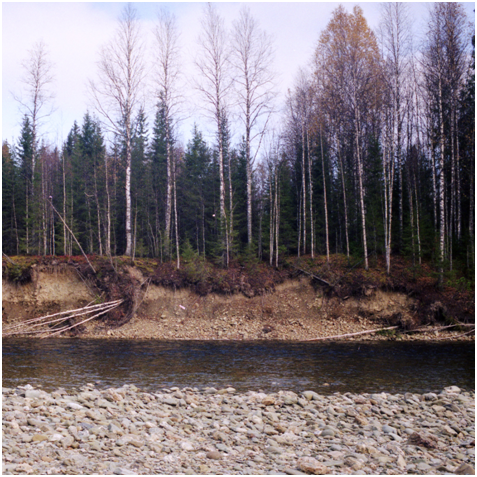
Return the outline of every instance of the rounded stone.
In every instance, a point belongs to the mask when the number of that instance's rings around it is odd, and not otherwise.
[[[209,451],[211,452],[207,452],[206,457],[209,459],[216,460],[220,460],[222,459],[222,455],[220,452],[216,451]]]

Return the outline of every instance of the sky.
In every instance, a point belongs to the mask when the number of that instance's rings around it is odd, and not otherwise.
[[[111,40],[117,26],[117,20],[125,4],[117,2],[104,3],[40,2],[2,2],[2,139],[15,144],[19,136],[22,113],[12,94],[21,94],[23,72],[22,65],[36,41],[45,42],[53,66],[54,80],[54,111],[41,128],[42,135],[50,144],[59,145],[65,140],[75,120],[81,125],[86,111],[94,111],[88,93],[87,82],[96,78],[100,48]],[[274,69],[277,74],[277,86],[282,104],[288,88],[292,88],[299,70],[308,66],[322,30],[326,28],[332,13],[339,3],[310,2],[250,2],[246,4],[262,29],[272,36],[275,48],[275,58]],[[165,7],[176,16],[179,31],[181,35],[182,59],[185,74],[192,78],[196,73],[192,65],[200,32],[200,20],[205,4],[201,2],[178,3],[133,2],[139,16],[147,47],[152,45],[152,31],[159,7]],[[188,94],[179,129],[179,140],[184,144],[190,139],[193,124],[197,123],[207,139],[211,140],[213,136],[213,125],[205,119],[197,93],[185,84],[184,89]],[[341,2],[350,12],[355,4],[359,4],[370,27],[376,29],[379,23],[381,7],[379,3]],[[417,40],[425,29],[428,5],[423,3],[409,3]],[[224,20],[226,28],[230,28],[244,3],[216,2],[215,7]],[[153,121],[154,96],[149,93],[146,106],[150,125]],[[469,18],[473,23],[475,3],[464,3]],[[242,134],[238,123],[232,130],[236,137]]]

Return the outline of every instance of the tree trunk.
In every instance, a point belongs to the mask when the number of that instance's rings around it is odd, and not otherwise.
[[[339,138],[337,134],[337,141],[338,153],[339,165],[342,181],[343,196],[344,204],[345,226],[346,248],[347,257],[349,258],[350,254],[349,238],[349,234],[348,227],[349,229],[348,220],[348,210],[346,192],[345,178],[344,173],[344,169],[342,161],[340,144],[339,143]]]
[[[174,203],[174,207],[175,225],[175,229],[176,251],[176,268],[180,270],[180,250],[179,245],[178,222],[177,204],[176,185],[176,161],[174,161],[173,166],[173,181]]]
[[[128,117],[125,122],[126,132],[126,182],[125,186],[126,202],[126,247],[125,256],[132,256],[132,227],[131,204],[131,131],[130,118]]]
[[[172,171],[173,167],[172,163],[171,150],[168,122],[167,113],[165,118],[166,124],[165,128],[166,136],[166,157],[167,167],[166,200],[165,223],[165,232],[166,252],[166,256],[169,257],[171,250],[170,244],[171,234],[172,201]]]
[[[415,266],[415,243],[414,222],[414,212],[413,201],[412,186],[410,181],[411,177],[409,177],[408,182],[408,194],[409,198],[410,216],[411,238],[412,257],[413,261],[413,266]]]
[[[456,174],[457,192],[457,237],[459,241],[461,240],[462,226],[462,215],[461,192],[460,164],[459,134],[457,115],[454,109],[455,132],[456,150],[456,168],[457,176]]]
[[[99,255],[102,256],[103,254],[102,242],[101,223],[101,213],[98,193],[97,186],[97,174],[96,167],[95,165],[94,172],[94,181],[95,197],[97,212],[97,227],[98,233],[99,251]]]
[[[389,163],[385,155],[389,148],[387,147],[388,141],[387,135],[384,140],[383,161],[384,184],[385,202],[385,244],[386,266],[386,273],[390,276],[391,260],[392,229],[393,192],[395,165],[392,151],[387,153],[390,158]]]
[[[279,190],[278,169],[275,176],[275,211],[276,215],[275,222],[275,250],[276,258],[275,265],[278,269],[279,253],[279,237],[280,215],[280,197]]]
[[[252,166],[251,162],[250,141],[250,107],[247,101],[246,126],[246,165],[247,207],[247,226],[248,246],[251,247],[253,238],[252,233]]]
[[[358,122],[359,116],[359,112],[357,108],[355,110],[355,118],[356,148],[358,171],[358,176],[359,196],[361,212],[362,220],[362,224],[363,246],[364,256],[365,270],[368,270],[369,267],[368,262],[367,239],[366,232],[366,214],[364,200],[363,170],[363,166],[360,152],[359,137],[359,126]]]
[[[417,188],[417,182],[416,177],[414,183],[414,188],[416,208],[416,229],[417,233],[418,251],[418,255],[419,265],[421,265],[421,259],[422,255],[421,248],[420,229],[419,208],[419,204]]]
[[[327,200],[326,177],[325,170],[323,142],[321,126],[320,124],[320,141],[321,149],[322,169],[323,183],[324,203],[325,225],[326,248],[327,258],[328,265],[330,260],[329,237],[328,213]],[[311,196],[310,199],[311,202]]]
[[[109,189],[108,166],[108,160],[105,154],[105,175],[106,197],[107,202],[106,205],[106,242],[105,246],[107,255],[111,257],[111,213],[110,194]]]
[[[434,226],[434,230],[437,230],[438,223],[437,210],[438,186],[437,188],[437,172],[435,152],[435,144],[432,138],[430,142],[430,147],[432,167],[432,172],[433,194],[433,208]]]
[[[308,164],[309,186],[309,191],[310,213],[310,231],[311,253],[311,258],[314,259],[314,244],[315,240],[314,231],[314,226],[313,203],[313,187],[312,164],[312,158],[310,152],[309,135],[307,135]]]
[[[269,181],[270,185],[269,187],[270,207],[270,245],[269,243],[270,249],[270,265],[273,266],[274,250],[274,237],[275,229],[274,222],[275,218],[274,203],[274,190],[273,192],[274,177],[272,172],[272,168],[270,168],[270,177]]]
[[[228,165],[229,199],[229,236],[230,250],[234,249],[233,248],[233,243],[234,239],[233,232],[234,227],[233,226],[233,198],[232,177],[231,162],[229,153],[227,157],[228,159]]]
[[[65,225],[67,217],[66,214],[66,182],[65,161],[65,156],[63,156],[62,166],[63,192],[63,221],[64,219],[63,228],[63,239],[64,243],[63,252],[65,256],[68,255],[67,250],[67,242],[66,227]]]
[[[440,264],[439,268],[440,272],[439,283],[443,285],[443,265],[445,257],[445,195],[444,197],[445,189],[444,164],[445,164],[445,150],[444,123],[443,116],[442,93],[442,86],[441,69],[439,64],[439,71],[438,84],[439,106],[440,140],[440,159],[439,163],[440,173],[439,201],[440,205],[440,221],[439,244],[440,257],[439,258]]]
[[[303,222],[302,230],[303,232],[303,254],[306,255],[306,229],[307,225],[306,216],[306,171],[305,156],[306,158],[305,151],[305,124],[302,120],[302,200]]]
[[[223,148],[222,129],[221,125],[222,121],[222,116],[219,110],[217,113],[217,120],[219,148],[219,170],[220,192],[220,234],[222,243],[223,253],[225,253],[224,264],[227,268],[229,264],[229,243],[227,219],[225,207],[225,188],[224,165]]]

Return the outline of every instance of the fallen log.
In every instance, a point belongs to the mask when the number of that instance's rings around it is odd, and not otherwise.
[[[88,313],[119,302],[123,300],[115,300],[115,301],[103,303],[101,304],[91,305],[92,301],[84,307],[72,310],[68,310],[44,316],[23,321],[23,322],[11,325],[4,326],[3,329],[5,331],[10,331],[18,328],[22,328],[33,325],[33,323],[43,322],[45,320],[56,316],[67,315],[71,315],[78,312],[78,315]]]
[[[65,331],[70,330],[83,324],[106,313],[112,309],[117,307],[120,303],[117,304],[111,307],[106,310],[102,310],[101,312],[86,319],[78,323],[76,323],[68,327],[65,327],[60,329],[53,332],[46,333],[46,335],[41,337],[41,339],[54,336]]]
[[[413,330],[405,330],[401,332],[403,333],[411,333],[430,332],[439,331],[455,327],[474,328],[475,328],[475,324],[471,323],[458,323],[454,324],[440,327],[430,328],[421,328]]]
[[[475,333],[475,329],[473,329],[469,331],[458,335],[441,337],[442,338],[436,338],[434,339],[435,341],[440,340],[450,340],[459,338]]]
[[[399,327],[397,326],[393,326],[391,327],[382,328],[358,332],[331,336],[327,337],[315,338],[303,340],[304,341],[309,342],[325,340],[332,339],[339,339],[344,338],[361,335],[375,333],[381,331],[396,329]]]
[[[292,267],[301,272],[324,284],[329,287],[334,288],[334,286],[327,281],[322,278],[317,276],[310,272],[304,270],[293,265],[292,266]]]
[[[28,320],[24,322],[12,325],[8,327],[4,327],[2,331],[2,337],[21,335],[30,335],[46,333],[50,336],[76,327],[99,316],[103,315],[122,304],[124,300],[116,300],[114,301],[93,305],[88,305],[82,308],[66,311]],[[93,315],[78,323],[71,324],[70,320],[81,316],[94,314]],[[51,325],[56,325],[52,330]],[[59,316],[60,318],[51,319]],[[57,326],[63,326],[60,328]]]

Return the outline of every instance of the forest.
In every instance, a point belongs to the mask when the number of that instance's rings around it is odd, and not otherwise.
[[[271,37],[261,29],[246,7],[231,26],[226,25],[212,3],[204,7],[196,58],[194,85],[203,102],[203,117],[214,124],[215,140],[208,144],[198,124],[194,128],[186,145],[177,140],[177,127],[182,112],[178,23],[167,10],[159,14],[154,32],[155,65],[145,65],[137,13],[133,5],[124,6],[115,37],[101,50],[97,74],[88,87],[96,108],[75,122],[63,144],[53,144],[42,138],[41,127],[48,119],[53,73],[45,44],[37,43],[24,64],[27,97],[22,99],[22,129],[15,143],[2,143],[2,252],[7,255],[89,255],[149,257],[181,267],[181,257],[203,257],[226,269],[233,260],[259,260],[278,267],[286,256],[322,257],[329,262],[332,253],[361,260],[366,271],[379,257],[385,260],[387,274],[393,273],[393,257],[404,257],[417,267],[425,261],[442,273],[458,269],[474,274],[475,78],[475,39],[470,20],[460,3],[435,3],[429,8],[424,43],[416,45],[411,32],[408,6],[403,3],[385,3],[379,29],[372,32],[358,5],[349,12],[342,6],[336,8],[316,44],[309,68],[302,69],[281,104],[277,104],[272,67],[273,46]],[[147,117],[141,93],[147,74],[153,74],[155,117]],[[232,125],[241,131],[240,141],[232,142]],[[280,129],[270,127],[272,117],[279,117]]]

